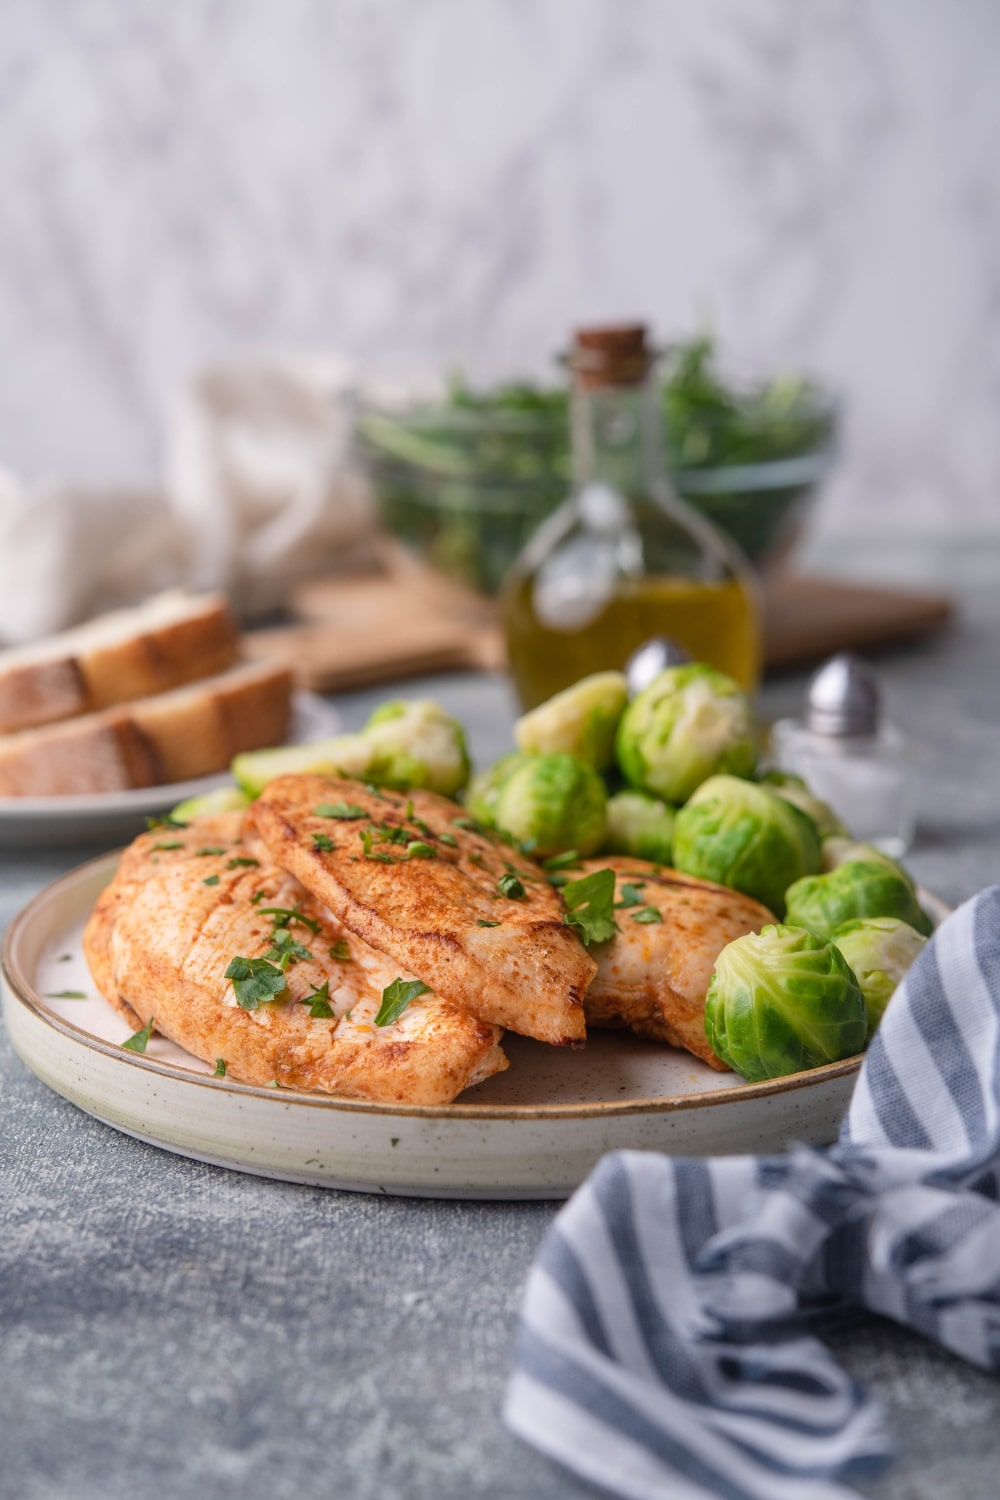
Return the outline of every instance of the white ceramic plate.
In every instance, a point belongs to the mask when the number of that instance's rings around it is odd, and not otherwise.
[[[0,797],[0,848],[98,846],[117,847],[143,830],[146,818],[162,814],[180,802],[232,782],[228,772],[193,780],[114,793],[38,798]],[[338,713],[320,697],[305,691],[296,691],[293,700],[292,743],[306,743],[335,733],[339,723]]]
[[[466,1092],[458,1103],[441,1108],[367,1104],[312,1093],[252,1087],[212,1076],[209,1067],[164,1038],[153,1038],[144,1057],[122,1049],[128,1026],[96,992],[81,955],[81,932],[95,899],[115,870],[116,854],[83,865],[38,894],[11,923],[4,942],[2,968],[5,1019],[13,1044],[25,1063],[55,1091],[114,1128],[183,1155],[260,1175],[335,1188],[436,1197],[485,1198],[561,1198],[574,1190],[605,1151],[626,1147],[692,1155],[780,1150],[790,1142],[825,1143],[834,1138],[860,1066],[857,1058],[763,1084],[744,1084],[683,1053],[622,1034],[595,1032],[581,1052],[560,1050],[507,1034],[510,1070]],[[921,896],[936,921],[947,909],[924,892]],[[66,991],[83,993],[84,998],[59,998]]]

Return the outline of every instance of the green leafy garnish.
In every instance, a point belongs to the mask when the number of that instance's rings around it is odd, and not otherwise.
[[[213,1076],[222,1078],[226,1076],[227,1068],[227,1064],[223,1058],[217,1058]]]
[[[328,949],[329,956],[341,962],[351,961],[352,956],[349,945],[346,940],[339,940],[332,945]]]
[[[575,850],[571,850],[553,856],[543,861],[543,869],[552,871],[579,868],[581,863],[580,854]]]
[[[310,1005],[310,1018],[332,1018],[335,1014],[330,1003],[329,994],[329,980],[325,980],[321,987],[302,999],[300,1003]]]
[[[363,819],[369,816],[367,810],[355,804],[340,800],[330,803],[322,803],[314,809],[315,816],[345,820]]]
[[[411,820],[414,818],[414,803],[412,799],[407,801],[405,809],[405,815],[406,819]]]
[[[254,858],[246,856],[235,856],[228,860],[225,867],[228,870],[244,867],[252,867],[259,866],[259,861]]]
[[[414,839],[407,844],[407,855],[411,858],[435,858],[435,851],[428,843]]]
[[[67,990],[69,989],[57,992],[49,992],[45,998],[74,999],[87,999],[87,993],[79,990]]]
[[[202,880],[202,883],[208,886],[216,886],[220,883],[220,878],[218,874],[214,874]]]
[[[262,1002],[270,1001],[284,990],[286,983],[284,971],[264,958],[248,958],[236,955],[225,971],[225,977],[231,980],[239,1007],[248,1011],[255,1011]]]
[[[521,880],[514,873],[506,873],[499,878],[497,885],[501,894],[511,899],[522,899],[525,895],[525,887]]]
[[[257,905],[260,901],[264,899],[265,893],[263,889],[254,892],[250,899],[250,903],[253,905]]]
[[[139,1031],[134,1034],[120,1045],[125,1049],[140,1054],[145,1054],[153,1029],[155,1018],[151,1017],[147,1025]]]
[[[221,855],[226,853],[226,848],[221,846],[204,846],[199,848],[195,852],[198,857]],[[180,845],[157,845],[153,847],[180,847]]]
[[[287,927],[297,923],[307,928],[314,934],[319,932],[321,924],[317,919],[310,918],[303,913],[298,904],[293,908],[267,907],[260,907],[260,913],[275,917],[275,927],[283,926]]]
[[[59,955],[57,961],[61,963],[70,961],[72,958],[72,953],[64,953]]]
[[[303,945],[294,939],[286,927],[276,926],[271,935],[271,946],[264,955],[265,959],[276,962],[283,971],[301,959],[312,959],[314,955]]]
[[[630,883],[623,883],[621,890],[621,899],[615,903],[617,908],[629,908],[643,905],[644,899],[641,890],[641,885]]]
[[[314,833],[312,837],[314,849],[321,852],[331,852],[335,850],[336,846],[334,842],[328,835],[321,833]]]
[[[184,842],[180,840],[161,840],[152,845],[153,851],[167,851],[181,849],[185,847]]]
[[[428,986],[419,980],[406,981],[398,977],[383,990],[381,1003],[373,1024],[380,1027],[392,1024],[400,1017],[412,1000],[430,991]]]
[[[159,816],[147,816],[145,819],[146,829],[151,830],[158,828],[186,828],[188,823],[174,817],[170,812]]]
[[[458,847],[458,841],[455,836],[447,832],[443,832],[437,835],[440,843],[453,847]]]
[[[474,819],[467,816],[461,816],[450,819],[452,825],[461,829],[466,830],[477,831],[477,825]]]
[[[481,919],[477,919],[477,926],[484,928],[494,928],[503,925],[497,920]]]
[[[580,879],[568,882],[562,893],[566,911],[565,921],[573,926],[586,946],[593,942],[603,942],[611,938],[618,929],[614,917],[615,874],[612,869],[606,868],[591,873]]]
[[[644,924],[655,924],[662,923],[662,915],[658,909],[650,905],[646,905],[630,913],[632,920]]]

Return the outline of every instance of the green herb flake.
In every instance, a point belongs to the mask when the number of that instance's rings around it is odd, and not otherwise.
[[[519,868],[508,861],[504,861],[504,867],[507,872],[525,882],[534,883],[539,883],[540,877],[527,874],[524,870]]]
[[[406,819],[411,820],[414,818],[414,803],[412,799],[407,801],[405,811],[405,815]]]
[[[320,931],[321,924],[319,920],[306,916],[302,911],[300,905],[291,908],[269,907],[260,907],[261,913],[275,917],[274,927],[287,927],[297,923],[305,927],[315,935]]]
[[[155,1018],[151,1017],[147,1025],[124,1041],[121,1045],[125,1050],[129,1050],[138,1054],[145,1054],[152,1032]]]
[[[400,1138],[398,1137],[391,1137],[390,1140],[391,1147],[395,1147],[398,1145]]]
[[[580,879],[568,882],[562,893],[566,911],[565,921],[574,928],[586,946],[593,942],[603,942],[611,938],[618,929],[614,917],[615,874],[612,869],[606,868],[591,873]]]
[[[195,852],[197,857],[222,855],[227,852],[225,847],[219,846],[204,846],[199,848]],[[172,846],[158,845],[154,847],[170,847]]]
[[[381,1027],[394,1023],[403,1013],[411,1001],[422,995],[430,992],[429,987],[419,980],[406,981],[398,977],[383,990],[381,1004],[374,1020],[375,1025]]]
[[[519,877],[512,873],[506,873],[500,877],[497,883],[498,889],[502,895],[512,899],[523,899],[526,893],[524,885]]]
[[[313,849],[320,852],[333,852],[336,847],[335,843],[328,835],[321,833],[313,833]]]
[[[145,820],[146,828],[152,830],[159,828],[187,828],[187,823],[174,817],[170,812],[159,816],[147,816]]]
[[[566,886],[569,882],[571,877],[567,872],[554,872],[548,876],[548,884],[555,889],[560,889]]]
[[[64,953],[59,955],[57,961],[61,963],[71,961],[72,957],[72,953]]]
[[[500,921],[484,919],[477,919],[477,925],[482,928],[495,928],[502,925]]]
[[[391,801],[375,783],[364,783],[364,788],[368,794],[382,801]]]
[[[218,874],[214,874],[202,880],[202,883],[208,886],[217,886],[220,882],[220,878]]]
[[[288,929],[283,927],[275,927],[271,935],[271,947],[264,953],[264,958],[278,964],[283,971],[301,959],[311,959],[315,956],[303,945],[294,939]]]
[[[657,924],[662,923],[662,915],[658,909],[650,905],[646,905],[630,913],[632,920],[644,924]]]
[[[351,961],[352,957],[351,951],[349,945],[346,940],[339,940],[329,947],[328,953],[330,957],[340,962],[346,962]]]
[[[246,856],[237,856],[229,859],[226,864],[226,870],[230,870],[247,867],[258,867],[260,862],[254,858]]]
[[[418,840],[412,840],[407,845],[407,855],[411,858],[419,858],[426,859],[435,857],[435,851],[428,843]]]
[[[267,1002],[284,991],[286,983],[284,971],[264,958],[248,958],[236,955],[227,967],[224,977],[231,980],[239,1008],[249,1011],[255,1011],[262,1001]]]
[[[68,999],[81,1000],[88,998],[86,992],[78,990],[72,990],[68,989],[57,992],[48,992],[46,998]]]
[[[322,986],[304,998],[298,1003],[310,1005],[309,1017],[325,1019],[333,1018],[335,1014],[330,1003],[329,992],[329,980],[327,979]]]
[[[185,848],[184,842],[180,840],[161,840],[152,845],[153,851],[170,851]]]
[[[483,856],[479,851],[473,850],[468,856],[470,863],[471,863],[478,867],[483,867],[484,863]]]
[[[581,864],[581,858],[577,850],[569,850],[551,857],[543,861],[543,868],[548,871],[554,871],[579,868]]]
[[[642,906],[644,901],[641,888],[644,882],[636,884],[625,882],[621,888],[621,899],[615,903],[616,908],[628,908]]]
[[[444,832],[437,835],[439,842],[450,847],[458,848],[458,841],[455,836],[447,832]]]
[[[227,1070],[227,1065],[224,1059],[220,1057],[216,1061],[213,1077],[225,1078]]]
[[[450,819],[453,826],[464,830],[477,831],[477,826],[475,822],[471,817],[465,816],[461,816]]]
[[[253,894],[250,898],[250,903],[255,906],[265,898],[265,891],[261,889],[253,893]]]
[[[322,803],[314,808],[314,815],[321,817],[343,820],[365,819],[369,816],[367,810],[356,804],[340,800],[330,803]]]

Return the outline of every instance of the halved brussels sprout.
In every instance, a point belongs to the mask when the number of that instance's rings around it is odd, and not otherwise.
[[[176,822],[188,822],[200,816],[240,809],[247,807],[251,799],[241,788],[228,786],[184,800],[171,809],[169,817]]]
[[[816,824],[822,838],[833,837],[848,837],[848,831],[831,806],[811,792],[805,780],[798,775],[772,769],[760,777],[760,783],[766,785],[810,816]]]
[[[632,790],[623,790],[610,797],[607,803],[607,831],[603,847],[605,852],[626,854],[667,865],[671,858],[673,832],[676,813],[667,803],[646,793]]]
[[[606,792],[603,783],[593,768],[569,754],[553,754],[527,757],[501,785],[495,806],[496,827],[514,838],[536,857],[542,859],[571,850],[587,855],[597,850],[604,839],[606,823]]]
[[[611,764],[617,727],[628,700],[628,686],[623,674],[614,670],[585,677],[520,718],[514,725],[514,738],[522,750],[534,753],[568,753],[604,772]]]
[[[754,769],[756,758],[749,702],[736,683],[705,663],[692,663],[665,669],[626,708],[617,731],[615,751],[619,767],[629,784],[677,804],[685,801],[706,778],[720,772],[749,777]]]
[[[785,910],[785,889],[803,876],[820,870],[821,842],[815,824],[809,816],[767,787],[732,776],[716,776],[705,782],[676,814],[673,843],[673,863],[680,871],[739,890],[757,900],[779,915]]]
[[[855,976],[865,998],[869,1019],[869,1036],[875,1030],[894,991],[928,940],[907,923],[896,918],[882,917],[857,919],[847,923],[833,934],[832,940],[844,957]]]
[[[848,860],[829,873],[804,878],[794,883],[786,892],[786,913],[788,922],[803,927],[820,936],[830,937],[847,923],[859,918],[878,917],[893,917],[907,923],[919,933],[929,936],[931,924],[919,904],[912,882],[902,869],[889,867],[883,860]]]
[[[491,766],[478,773],[472,778],[464,799],[471,816],[484,827],[496,828],[496,806],[502,787],[514,772],[531,758],[528,752],[514,751],[502,757]]]
[[[749,934],[728,944],[719,955],[707,994],[705,1014],[707,1040],[719,1057],[747,1079],[754,1081],[783,1076],[856,1055],[865,1045],[868,1021],[864,997],[852,971],[836,945],[790,925],[766,925],[759,934]]]
[[[337,774],[360,778],[368,775],[373,756],[372,747],[361,735],[347,734],[305,745],[293,745],[238,754],[231,763],[231,771],[241,789],[251,798],[258,797],[268,783],[281,775],[302,773]]]
[[[360,736],[371,748],[371,761],[363,774],[377,783],[402,787],[426,788],[452,798],[466,785],[471,767],[464,731],[461,725],[432,700],[395,700],[381,705],[372,713]]]

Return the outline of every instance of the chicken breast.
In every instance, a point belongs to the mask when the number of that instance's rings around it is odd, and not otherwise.
[[[717,1070],[727,1067],[712,1051],[705,1036],[704,1009],[709,980],[720,951],[731,941],[777,920],[764,906],[737,892],[633,858],[615,856],[585,861],[584,872],[610,867],[615,871],[618,935],[593,949],[599,969],[584,999],[587,1024],[599,1028],[627,1027],[639,1035],[688,1050]]]
[[[596,969],[594,962],[563,918],[560,902],[539,868],[494,838],[475,831],[460,805],[427,791],[398,794],[370,789],[358,782],[315,775],[295,775],[271,781],[251,810],[252,821],[277,863],[289,870],[353,932],[421,977],[439,996],[485,1021],[558,1045],[581,1044],[586,1036],[582,997]]]
[[[435,1105],[450,1103],[462,1090],[507,1067],[499,1030],[427,993],[411,1000],[397,1020],[379,1027],[374,1022],[386,988],[396,980],[412,981],[414,976],[346,930],[317,899],[271,860],[263,843],[245,838],[244,814],[236,812],[198,819],[185,828],[160,830],[141,836],[125,851],[115,878],[99,899],[84,934],[84,951],[97,987],[131,1024],[144,1027],[152,1018],[155,1028],[207,1063],[224,1060],[228,1076],[247,1083],[313,1089],[356,1099]],[[286,989],[277,997],[243,1009],[226,970],[234,958],[259,959],[268,955],[272,976],[286,963]]]

